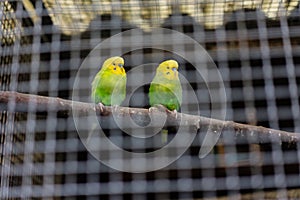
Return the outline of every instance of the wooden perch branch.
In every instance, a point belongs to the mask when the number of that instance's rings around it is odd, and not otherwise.
[[[171,114],[168,114],[168,122],[170,125],[177,124],[182,120],[184,125],[193,127],[194,129],[207,128],[209,127],[218,129],[223,126],[223,131],[226,130],[233,131],[237,137],[248,138],[251,143],[262,143],[277,142],[279,143],[286,142],[290,145],[296,145],[300,140],[300,134],[277,130],[267,128],[258,126],[247,125],[233,122],[234,121],[225,121],[187,114],[178,114],[179,117],[175,119]],[[100,114],[100,106],[93,104],[74,101],[58,98],[41,96],[14,92],[10,91],[0,91],[0,111],[19,112],[61,112],[68,115],[72,112],[72,109],[83,115],[95,111]],[[142,119],[150,115],[148,109],[121,107],[118,110],[118,116],[125,117],[132,117]],[[110,115],[112,112],[111,107],[106,106],[101,115]],[[156,115],[161,114],[157,112]]]

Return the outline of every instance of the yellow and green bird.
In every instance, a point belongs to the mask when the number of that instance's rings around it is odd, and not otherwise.
[[[174,60],[167,60],[161,63],[160,63],[156,70],[156,73],[150,85],[149,92],[149,102],[151,106],[163,105],[168,111],[175,112],[176,116],[182,102],[182,89],[178,74],[178,63]],[[162,141],[163,143],[167,142],[167,130],[162,130]]]
[[[112,57],[107,59],[103,64],[101,69],[96,75],[92,83],[92,87],[91,94],[92,101],[100,105],[102,110],[103,105],[120,105],[126,97],[126,81],[127,83],[126,73],[124,67],[124,59],[121,57],[115,56],[117,57]]]

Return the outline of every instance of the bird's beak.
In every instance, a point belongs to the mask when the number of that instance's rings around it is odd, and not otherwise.
[[[173,69],[172,67],[173,73],[174,71],[174,76],[177,77],[178,77],[178,70],[174,67]]]
[[[175,71],[174,75],[176,79],[178,76],[178,71]]]
[[[118,69],[119,73],[123,75],[125,75],[125,70],[122,64],[117,65],[119,66]]]

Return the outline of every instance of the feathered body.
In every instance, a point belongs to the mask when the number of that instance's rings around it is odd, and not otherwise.
[[[174,60],[168,60],[161,63],[157,68],[155,76],[152,81],[150,85],[149,92],[149,102],[151,106],[162,105],[170,111],[175,112],[177,117],[177,110],[179,110],[182,102],[182,90],[180,81],[178,75],[178,63]],[[161,133],[162,143],[166,143],[168,139],[168,129],[162,129]]]
[[[178,111],[182,102],[182,90],[180,82],[178,75],[178,64],[176,61],[172,60],[168,60],[163,62],[157,67],[156,74],[150,85],[149,94],[149,102],[151,106],[154,106],[160,104],[164,106],[169,110],[171,111],[175,110]]]
[[[97,103],[101,103],[105,105],[120,105],[126,97],[126,81],[127,83],[126,73],[124,69],[124,59],[120,57],[111,57],[104,62],[100,71],[96,75],[92,83],[92,87],[91,96],[93,102]]]

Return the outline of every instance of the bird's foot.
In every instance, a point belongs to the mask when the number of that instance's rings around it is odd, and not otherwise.
[[[170,114],[171,114],[172,117],[173,115],[176,120],[178,118],[178,114],[177,110],[175,110],[171,111],[167,109],[166,112]]]
[[[164,106],[161,104],[157,104],[153,106],[155,107],[153,108],[155,108],[162,112],[168,112],[168,109]]]
[[[166,113],[167,115],[167,111],[168,109],[164,106],[160,104],[157,104],[153,106],[148,109],[150,115],[154,115],[153,114],[158,112],[162,113]]]
[[[153,107],[151,107],[148,109],[150,113],[153,112],[154,109],[156,109],[160,111],[161,112],[165,112],[169,115],[170,115],[176,119],[178,118],[178,114],[177,110],[172,110],[174,111],[169,110],[164,106],[160,104],[158,104],[154,105]]]
[[[102,104],[101,102],[96,105],[98,105],[100,109],[100,113],[103,113],[104,111],[104,104]]]
[[[148,110],[150,114],[158,111],[161,112],[166,112],[166,108],[162,105],[159,104],[155,105],[149,108]]]

